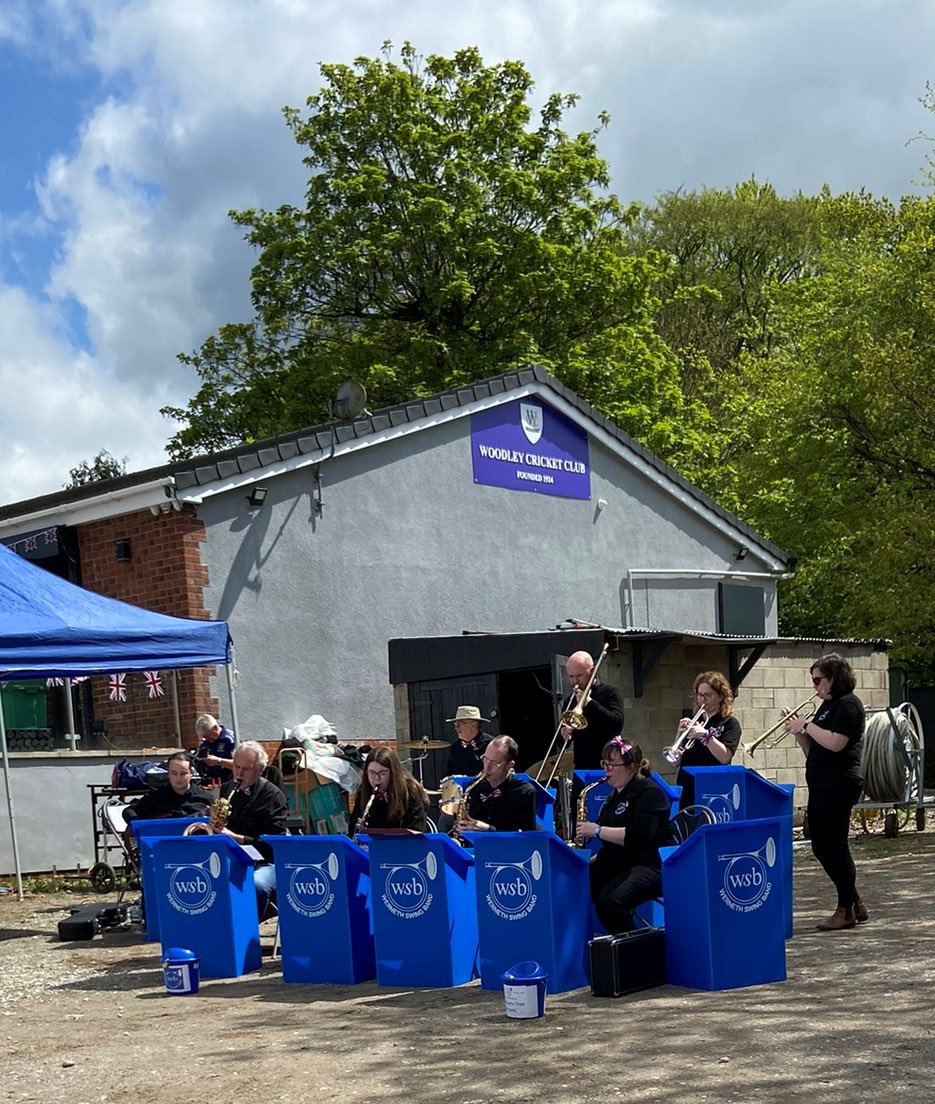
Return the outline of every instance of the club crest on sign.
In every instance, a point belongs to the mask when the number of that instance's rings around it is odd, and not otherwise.
[[[521,426],[526,437],[530,444],[534,445],[541,439],[543,428],[543,412],[541,406],[520,402]]]

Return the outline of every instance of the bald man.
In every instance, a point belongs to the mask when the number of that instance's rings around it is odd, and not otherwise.
[[[624,724],[624,713],[622,697],[616,688],[596,679],[591,688],[588,701],[583,710],[583,714],[588,723],[586,728],[577,731],[568,726],[561,726],[560,733],[565,742],[573,741],[575,770],[601,770],[601,749],[610,739],[621,734]],[[587,651],[576,651],[566,661],[566,674],[573,690],[563,708],[563,712],[576,707],[581,698],[594,669],[595,661]]]

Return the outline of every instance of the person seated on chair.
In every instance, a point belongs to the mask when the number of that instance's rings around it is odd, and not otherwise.
[[[459,831],[531,831],[536,829],[536,794],[534,786],[530,782],[515,778],[515,765],[518,753],[517,742],[508,736],[503,735],[493,739],[486,747],[482,761],[485,778],[473,788],[468,796],[468,816],[458,822]]]
[[[487,718],[482,717],[480,709],[472,705],[462,705],[457,708],[455,717],[446,719],[455,726],[456,738],[449,747],[446,764],[446,775],[465,775],[476,776],[482,769],[481,762],[484,751],[491,739],[490,734],[480,732],[481,723],[487,723]]]
[[[169,756],[167,763],[167,784],[158,786],[132,801],[123,812],[124,820],[128,824],[135,820],[165,818],[179,818],[208,815],[216,796],[192,784],[192,768],[188,752],[178,751]]]
[[[357,794],[354,811],[350,818],[348,833],[351,837],[368,829],[401,828],[422,832],[427,830],[428,795],[420,782],[404,769],[395,751],[381,746],[372,752],[366,762],[360,787]]]
[[[233,781],[222,786],[221,796],[230,801],[230,811],[226,826],[221,830],[236,842],[251,846],[261,853],[264,861],[253,868],[259,920],[263,920],[276,887],[276,880],[272,846],[259,838],[264,835],[284,835],[287,831],[287,804],[282,790],[262,776],[268,761],[266,752],[260,744],[254,741],[245,741],[237,746],[233,756]]]
[[[202,714],[196,719],[195,726],[196,734],[201,741],[194,757],[204,781],[215,785],[229,782],[232,778],[232,762],[235,746],[235,739],[233,734],[218,722],[216,718],[209,714]]]
[[[609,934],[617,934],[634,930],[633,909],[640,904],[660,896],[662,892],[660,847],[673,845],[675,841],[670,821],[670,800],[650,776],[653,769],[638,745],[618,736],[604,744],[601,764],[613,789],[601,808],[597,821],[577,824],[577,837],[583,839],[599,838],[602,846],[590,864],[591,896],[598,919]]]

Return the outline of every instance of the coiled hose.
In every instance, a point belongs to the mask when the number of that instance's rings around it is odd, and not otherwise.
[[[911,703],[904,703],[869,715],[863,739],[861,768],[864,778],[864,796],[872,803],[906,803],[916,801],[922,796],[909,790],[916,789],[918,781],[911,768],[910,752],[919,750],[922,746],[922,726],[918,711]]]

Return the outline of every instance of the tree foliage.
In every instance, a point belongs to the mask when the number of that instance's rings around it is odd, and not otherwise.
[[[69,471],[69,481],[64,485],[65,489],[72,489],[126,474],[127,456],[118,461],[107,449],[102,449],[90,460],[84,460]]]
[[[350,376],[364,383],[374,405],[401,401],[532,363],[543,364],[580,394],[666,457],[690,468],[706,416],[704,406],[693,412],[680,390],[678,361],[655,329],[659,282],[669,264],[651,249],[637,256],[627,245],[625,231],[635,214],[610,193],[607,166],[597,153],[596,138],[607,117],[593,129],[571,136],[562,128],[563,116],[575,105],[575,95],[551,94],[535,118],[529,104],[534,81],[519,61],[485,66],[476,48],[423,59],[406,43],[395,62],[388,44],[382,58],[322,66],[323,87],[308,99],[306,112],[287,107],[284,114],[310,172],[304,206],[231,212],[258,253],[252,276],[253,321],[223,327],[186,360],[201,377],[201,387],[186,408],[165,411],[187,423],[169,443],[174,456],[188,455],[321,421],[341,379]]]

